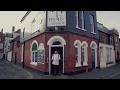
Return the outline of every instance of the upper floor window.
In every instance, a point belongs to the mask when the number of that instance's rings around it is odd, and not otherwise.
[[[90,15],[90,19],[91,29],[91,33],[94,33],[95,35],[95,31],[94,20],[94,16],[92,15]]]
[[[81,15],[82,25],[82,30],[85,30],[85,22],[84,11],[81,11]]]
[[[80,29],[79,18],[79,11],[75,11],[76,23],[76,28]]]
[[[81,15],[79,14],[79,11],[75,11],[75,17],[76,17],[76,28],[80,29],[85,30],[85,17],[84,17],[84,11],[81,11]],[[81,25],[80,25],[80,21],[81,21]],[[81,16],[81,17],[80,17]]]
[[[114,37],[110,36],[110,44],[113,44],[113,38]]]
[[[115,43],[118,44],[118,39],[116,35],[115,39]]]
[[[108,43],[106,41],[106,37],[104,35],[103,37],[103,43]]]
[[[31,34],[35,33],[36,32],[41,29],[43,29],[40,27],[44,27],[41,25],[43,24],[43,20],[41,15],[39,14],[32,20],[31,25]]]

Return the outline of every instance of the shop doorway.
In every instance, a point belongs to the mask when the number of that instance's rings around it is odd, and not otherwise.
[[[62,75],[63,73],[63,47],[59,46],[61,47],[57,46],[53,46],[55,47],[51,47],[51,55],[50,55],[52,59],[52,55],[54,54],[55,50],[57,50],[59,55],[60,55],[61,60],[59,62],[59,68],[58,66],[59,75]],[[51,73],[53,72],[52,69],[53,71],[52,60],[51,62]]]

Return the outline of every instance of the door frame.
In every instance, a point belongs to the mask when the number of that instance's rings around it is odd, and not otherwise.
[[[54,47],[59,47],[57,48],[62,47],[63,49],[63,75],[64,73],[64,45],[49,45],[49,74],[51,74],[51,48]]]
[[[91,51],[93,50],[94,50],[94,61],[93,63],[93,58],[92,59],[92,64],[94,63],[94,68],[93,65],[92,66],[92,69],[96,69],[96,49],[95,48],[91,48]],[[93,55],[93,53],[91,52],[92,54],[93,57]]]

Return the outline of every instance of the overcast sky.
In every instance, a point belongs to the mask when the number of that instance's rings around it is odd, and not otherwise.
[[[26,12],[27,11],[0,11],[0,31],[3,27],[4,34],[6,32],[11,32],[12,26],[15,26],[16,30],[17,29],[21,28],[19,27],[21,18],[23,17]],[[120,11],[97,11],[97,21],[101,23],[108,28],[113,28],[113,27],[117,29],[119,32],[120,34]]]

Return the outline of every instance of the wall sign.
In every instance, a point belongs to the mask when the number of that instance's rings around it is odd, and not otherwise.
[[[38,57],[37,62],[40,63],[44,63],[44,50],[38,50]]]
[[[47,25],[48,27],[55,26],[66,26],[66,11],[48,11],[47,14]]]
[[[45,53],[44,44],[42,43],[40,43],[38,50],[38,55],[37,62],[40,63],[44,63],[44,57]]]

